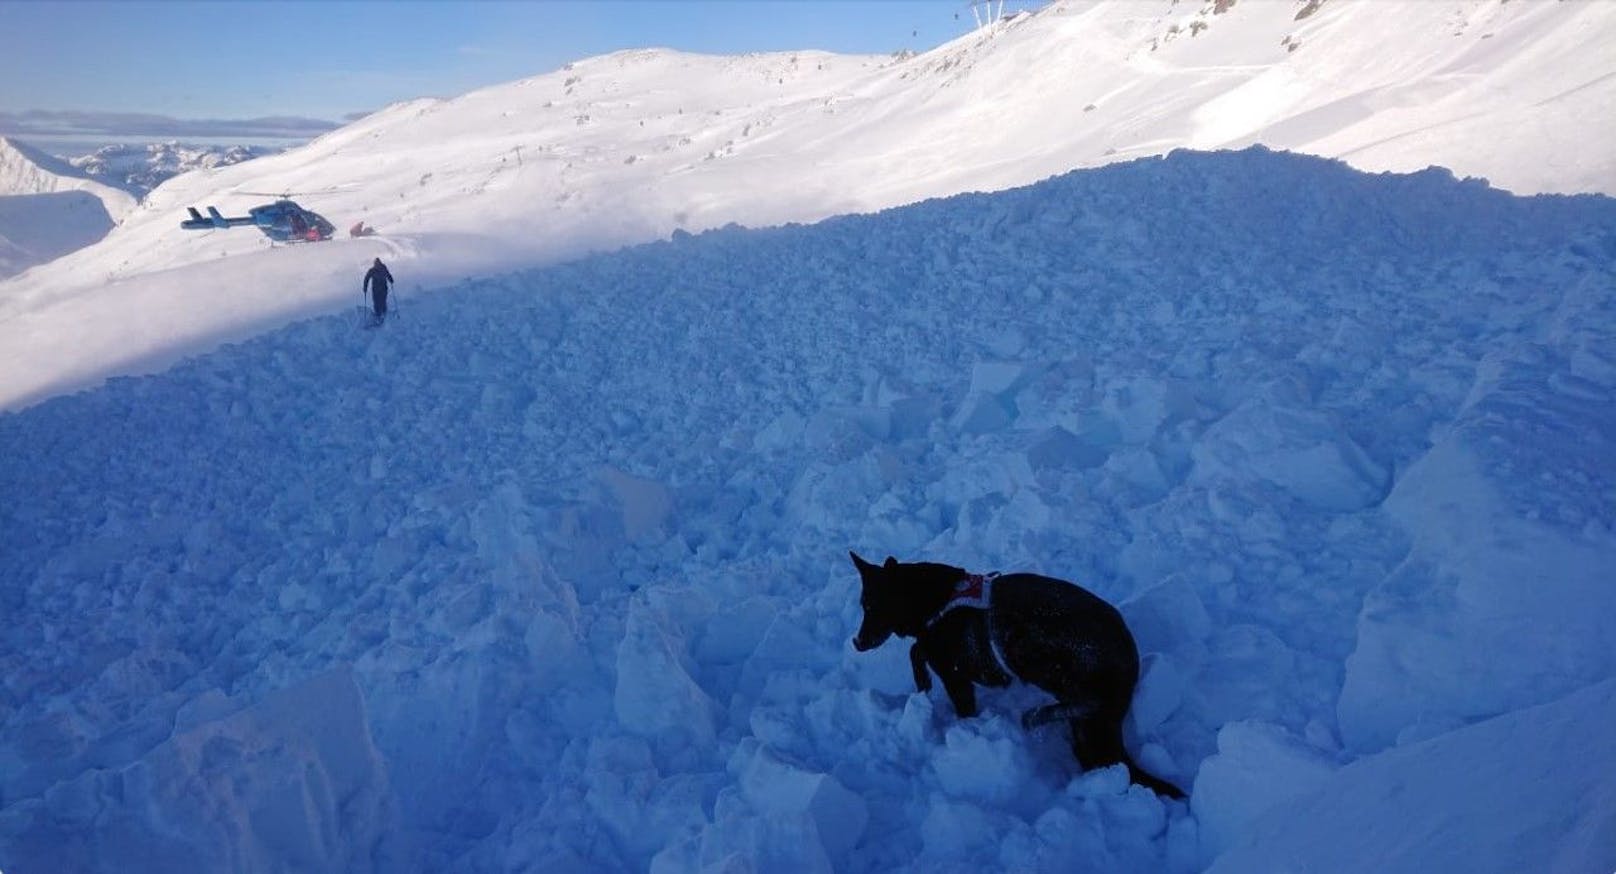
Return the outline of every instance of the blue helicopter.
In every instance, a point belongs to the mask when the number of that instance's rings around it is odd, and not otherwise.
[[[275,202],[251,208],[246,216],[224,216],[213,206],[206,207],[207,215],[203,215],[194,207],[187,207],[191,219],[182,221],[181,229],[194,230],[224,229],[236,226],[255,226],[271,240],[281,242],[315,242],[330,239],[336,230],[333,224],[317,213],[302,207],[290,198],[291,192],[268,194],[256,192],[240,192],[249,195],[279,197]]]

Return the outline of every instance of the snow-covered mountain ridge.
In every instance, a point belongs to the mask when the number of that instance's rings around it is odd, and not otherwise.
[[[138,198],[143,197],[159,184],[181,174],[200,169],[210,169],[239,163],[279,152],[281,148],[250,145],[215,146],[168,141],[159,143],[107,145],[85,155],[65,157],[67,163],[89,176],[127,190]]]
[[[135,205],[137,199],[124,189],[102,183],[63,161],[5,137],[0,137],[0,281],[30,267],[81,249],[103,238]]]
[[[106,211],[114,222],[120,221],[135,205],[139,198],[120,187],[92,178],[90,174],[61,159],[6,137],[0,137],[0,196],[38,195],[77,191],[89,192],[106,204]]]
[[[229,165],[277,151],[253,146],[191,146],[173,142],[138,146],[118,145],[102,147],[91,154],[77,157],[57,157],[5,137],[0,137],[0,280],[78,250],[103,238],[152,187],[189,170]]]
[[[1200,4],[1155,0],[1057,3],[913,57],[848,57],[809,52],[712,58],[657,50],[622,52],[449,100],[419,100],[394,106],[286,153],[186,176],[159,187],[106,241],[0,285],[0,370],[18,374],[0,387],[4,405],[131,367],[157,366],[191,350],[335,306],[354,294],[357,270],[377,254],[397,262],[399,275],[421,285],[739,222],[757,226],[873,210],[966,190],[998,190],[1070,170],[1186,146],[1209,149],[1253,143],[1342,158],[1363,169],[1412,171],[1434,163],[1517,192],[1616,191],[1616,156],[1597,144],[1611,141],[1616,63],[1602,48],[1616,38],[1616,5],[1604,3],[1501,3],[1479,0]],[[212,205],[234,213],[264,201],[241,191],[313,192],[301,200],[343,229],[363,219],[383,238],[289,250],[265,261],[265,240],[249,230],[188,233],[177,229],[186,207]],[[228,308],[194,303],[215,298],[219,275],[267,270],[283,278],[269,297],[234,295]],[[84,340],[70,360],[44,352],[30,341],[69,323]]]

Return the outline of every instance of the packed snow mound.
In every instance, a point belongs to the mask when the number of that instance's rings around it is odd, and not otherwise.
[[[1599,727],[1616,723],[1616,681],[1607,679],[1552,703],[1520,711],[1354,762],[1336,771],[1287,804],[1262,810],[1245,843],[1219,858],[1208,874],[1287,870],[1349,874],[1365,871],[1410,874],[1438,871],[1493,872],[1535,871],[1568,874],[1609,871],[1616,856],[1616,753]],[[1540,790],[1547,784],[1558,799],[1577,799],[1577,804],[1542,804]]]
[[[1600,751],[1616,657],[1606,616],[1616,540],[1609,447],[1616,434],[1616,202],[1600,196],[1519,198],[1449,174],[1365,175],[1333,161],[1254,150],[1137,160],[995,194],[968,195],[807,226],[720,230],[399,297],[395,319],[363,332],[348,312],[307,319],[170,368],[0,416],[0,495],[0,559],[0,855],[0,867],[138,872],[230,860],[230,870],[975,870],[1191,872],[1225,858],[1239,870],[1279,870],[1295,848],[1281,833],[1342,835],[1340,823],[1400,823],[1414,859],[1466,858],[1488,872],[1536,858],[1611,868],[1612,798],[1589,787],[1609,756],[1546,764],[1549,750]],[[1143,766],[1193,791],[1187,805],[1130,786],[1121,767],[1080,774],[1061,726],[1024,731],[1020,711],[1049,699],[1033,688],[987,691],[979,718],[957,720],[940,688],[916,694],[903,644],[855,654],[859,585],[847,549],[986,570],[1029,570],[1076,581],[1121,607],[1145,656],[1126,739]],[[1533,816],[1450,821],[1437,808],[1492,775],[1519,783]],[[1496,860],[1465,853],[1468,844],[1511,848]]]
[[[1433,440],[1432,450],[1407,470],[1385,504],[1389,514],[1417,534],[1402,565],[1369,595],[1360,625],[1358,649],[1347,663],[1346,687],[1340,705],[1343,737],[1353,748],[1366,751],[1435,733],[1472,719],[1502,713],[1609,676],[1616,667],[1616,632],[1606,618],[1616,614],[1616,589],[1602,544],[1610,526],[1612,460],[1616,458],[1616,399],[1604,381],[1611,363],[1606,352],[1587,354],[1613,320],[1611,273],[1595,270],[1577,281],[1556,304],[1543,339],[1491,348],[1484,356],[1464,408]],[[1539,657],[1524,659],[1498,657],[1530,638]],[[1577,435],[1569,441],[1540,439],[1546,433]],[[1545,491],[1556,495],[1552,504],[1540,504]]]
[[[1616,4],[1431,0],[1179,3],[1175,0],[1060,1],[914,56],[844,56],[812,51],[709,57],[658,49],[617,52],[447,100],[422,99],[395,105],[283,154],[179,177],[161,186],[104,242],[0,286],[0,357],[0,406],[210,347],[307,314],[345,307],[370,256],[393,253],[403,274],[450,277],[530,266],[736,223],[756,227],[866,212],[962,192],[1002,190],[1070,171],[1185,148],[1210,150],[1254,144],[1338,158],[1365,170],[1411,172],[1435,165],[1516,192],[1616,192],[1616,135]],[[387,249],[281,256],[308,268],[261,299],[232,295],[230,306],[173,308],[152,300],[154,292],[187,298],[216,295],[219,277],[260,269],[267,241],[252,230],[181,232],[187,206],[238,214],[269,199],[251,192],[287,192],[344,230],[361,221],[380,232]],[[70,329],[84,339],[70,362],[36,344]],[[334,276],[327,261],[341,257],[346,268]]]
[[[359,694],[348,671],[339,669],[265,696],[263,701],[244,708],[214,689],[177,711],[173,732],[115,772],[94,764],[72,780],[55,782],[43,797],[7,806],[0,814],[0,828],[11,838],[2,847],[6,863],[20,870],[96,871],[122,859],[140,859],[141,870],[256,871],[254,860],[274,860],[279,868],[332,873],[400,870],[399,837],[382,763],[370,739]],[[129,739],[136,745],[151,743],[148,737]]]

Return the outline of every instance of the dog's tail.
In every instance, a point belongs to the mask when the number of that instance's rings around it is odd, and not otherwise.
[[[1091,715],[1094,710],[1089,704],[1067,703],[1054,703],[1031,709],[1021,716],[1021,726],[1030,732],[1037,727],[1055,722],[1071,722],[1072,732],[1082,732],[1077,722]],[[1116,761],[1115,756],[1122,755],[1122,763],[1128,765],[1128,779],[1166,798],[1185,798],[1185,791],[1147,771],[1134,762],[1126,747],[1122,745],[1122,725],[1118,725],[1109,761]]]
[[[1103,754],[1103,762],[1110,764],[1120,760],[1128,769],[1131,782],[1145,787],[1165,797],[1176,799],[1185,799],[1187,794],[1176,786],[1145,771],[1134,762],[1121,740],[1120,720],[1113,727],[1109,754]],[[1087,704],[1058,702],[1028,710],[1022,717],[1023,728],[1030,731],[1037,727],[1057,721],[1066,721],[1071,725],[1075,741],[1083,730],[1082,720],[1094,714],[1093,708]],[[1083,755],[1079,751],[1079,760],[1083,761]]]

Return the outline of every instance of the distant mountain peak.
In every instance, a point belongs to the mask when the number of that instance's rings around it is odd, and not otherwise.
[[[76,191],[86,191],[98,197],[105,203],[108,214],[117,222],[136,205],[136,197],[129,192],[94,179],[68,162],[50,155],[37,148],[7,137],[0,137],[0,196],[31,195]]]
[[[198,145],[169,141],[139,145],[117,144],[105,146],[87,155],[68,159],[71,166],[82,174],[124,189],[140,197],[174,176],[195,170],[228,166],[279,152],[280,148],[252,145]]]
[[[5,165],[12,164],[19,166],[19,178],[21,165],[30,165],[40,173],[67,178],[88,179],[87,175],[73,167],[70,163],[11,137],[0,135],[0,174],[4,173]],[[6,176],[0,175],[0,195],[45,193],[45,190],[8,190],[4,185]]]

